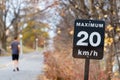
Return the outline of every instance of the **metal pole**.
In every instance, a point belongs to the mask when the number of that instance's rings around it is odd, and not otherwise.
[[[85,67],[84,72],[85,70],[84,75],[84,80],[88,80],[89,78],[89,68],[90,60],[89,59],[85,59]]]
[[[22,45],[23,47],[22,42],[22,34],[20,34],[20,53],[22,56],[23,52],[23,48]]]
[[[36,51],[38,51],[38,38],[36,38]]]

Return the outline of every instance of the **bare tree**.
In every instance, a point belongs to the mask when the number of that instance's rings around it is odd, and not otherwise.
[[[12,36],[18,36],[22,30],[25,23],[26,25],[29,21],[34,20],[35,20],[39,22],[40,20],[38,21],[38,17],[39,19],[42,14],[41,13],[48,9],[48,8],[53,6],[57,4],[54,3],[49,5],[47,5],[44,9],[40,10],[39,6],[38,6],[41,1],[39,0],[15,0],[17,1],[11,0],[1,0],[0,3],[0,31],[1,29],[0,34],[0,42],[1,48],[6,49],[6,42],[7,44],[6,40],[8,36],[6,35],[6,31],[9,30],[11,30],[13,34]]]

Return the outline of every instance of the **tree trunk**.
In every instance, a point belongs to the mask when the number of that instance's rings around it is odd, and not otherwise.
[[[19,33],[18,28],[18,24],[17,19],[14,25],[13,24],[14,28],[14,36],[18,36]]]
[[[6,36],[5,34],[1,40],[2,43],[1,44],[3,49],[6,50],[8,49],[6,48],[7,44]]]
[[[119,68],[119,74],[120,72],[120,65],[119,56],[115,56],[117,57],[117,60]]]

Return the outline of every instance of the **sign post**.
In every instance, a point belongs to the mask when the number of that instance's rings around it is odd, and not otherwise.
[[[88,80],[89,76],[89,68],[90,60],[89,59],[85,59],[85,65],[84,76],[84,80]]]
[[[76,19],[74,26],[75,24],[74,31],[73,47],[73,57],[76,58],[82,58],[86,59],[85,62],[85,67],[84,80],[88,80],[89,76],[89,69],[90,59],[97,59],[99,60],[103,58],[104,41],[105,23],[104,21],[94,20],[84,20],[78,19],[77,21]]]

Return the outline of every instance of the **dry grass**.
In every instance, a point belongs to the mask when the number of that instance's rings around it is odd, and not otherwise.
[[[44,71],[44,75],[40,75],[39,78],[39,80],[84,80],[84,59],[76,59],[72,58],[71,54],[68,54],[68,55],[65,53],[55,52],[53,53],[49,51],[45,52],[44,53],[45,60]],[[98,60],[97,62],[95,61],[91,61],[90,68],[89,80],[106,80],[106,77],[105,72],[101,72],[99,65],[99,64]]]

